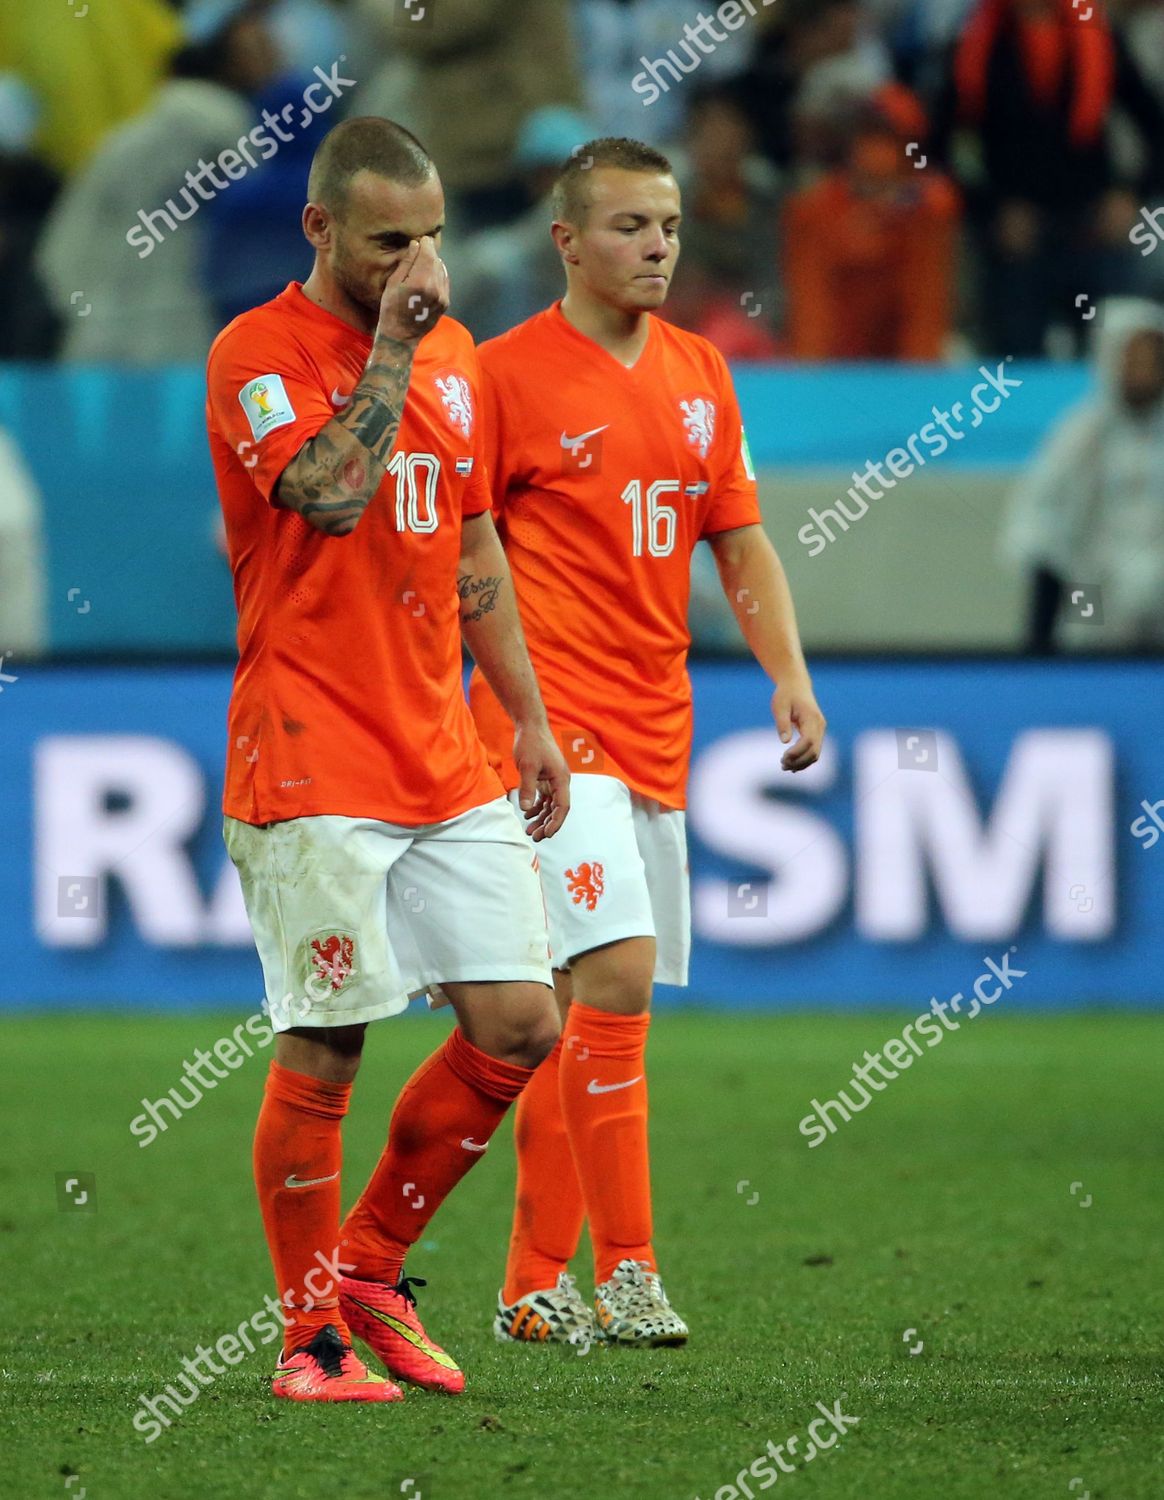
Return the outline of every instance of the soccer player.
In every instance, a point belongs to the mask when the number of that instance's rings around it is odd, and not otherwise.
[[[705,537],[748,644],[775,686],[772,708],[788,771],[802,771],[819,757],[825,725],[805,666],[785,572],[763,529],[738,405],[724,359],[707,341],[652,316],[665,299],[679,252],[680,195],[666,157],[637,141],[606,137],[579,147],[560,173],[553,195],[553,233],[568,285],[563,300],[482,347],[488,458],[497,516],[531,653],[553,727],[573,772],[571,822],[538,856],[564,1034],[519,1101],[515,1119],[519,1183],[512,1237],[493,1330],[500,1339],[574,1340],[596,1336],[627,1344],[678,1344],[689,1332],[663,1291],[652,1246],[645,1055],[652,982],[687,983],[690,917],[684,807],[692,724],[687,615],[692,550]],[[469,691],[475,717],[507,788],[518,789],[521,772],[507,752],[513,725],[487,680],[475,672]],[[567,1271],[586,1217],[596,1258],[593,1316]]]
[[[316,255],[309,279],[237,319],[217,338],[208,363],[208,427],[239,606],[239,663],[230,706],[224,837],[242,880],[277,1041],[253,1147],[256,1186],[287,1325],[274,1394],[298,1400],[400,1400],[399,1386],[368,1372],[351,1347],[357,1333],[396,1377],[452,1393],[463,1389],[463,1374],[421,1326],[403,1258],[441,1202],[479,1156],[557,1035],[543,908],[527,832],[539,842],[559,829],[568,807],[568,771],[551,735],[521,634],[507,566],[492,524],[483,460],[477,355],[466,329],[444,317],[449,285],[438,251],[444,211],[440,180],[426,152],[408,132],[382,119],[350,119],[324,138],[312,165],[302,227]],[[341,1131],[368,1021],[399,1012],[424,989],[452,1003],[458,1027],[407,1083],[394,1106],[386,1149],[361,1197],[340,1226]],[[505,798],[478,738],[461,688],[462,635],[513,720],[527,830]]]

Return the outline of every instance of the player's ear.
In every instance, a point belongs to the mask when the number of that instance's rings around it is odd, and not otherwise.
[[[557,249],[565,262],[572,264],[578,264],[578,257],[574,247],[575,232],[572,226],[564,222],[555,220],[551,226],[551,234]]]
[[[327,248],[331,243],[332,219],[326,208],[321,205],[308,202],[303,211],[302,220],[303,233],[311,245],[317,249]]]

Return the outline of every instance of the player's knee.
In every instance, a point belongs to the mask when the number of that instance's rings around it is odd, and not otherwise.
[[[643,1014],[649,1009],[652,994],[655,957],[655,942],[648,938],[634,938],[584,954],[572,965],[573,999],[595,1008],[625,1015]]]
[[[331,1050],[341,1056],[358,1061],[362,1053],[366,1031],[366,1026],[362,1024],[348,1026],[330,1027],[324,1029],[324,1034],[327,1044]]]
[[[548,1056],[557,1042],[561,1031],[561,1023],[555,1008],[551,1007],[541,1016],[529,1023],[520,1040],[520,1065],[528,1067],[536,1067]]]
[[[519,1066],[532,1068],[538,1066],[555,1046],[561,1031],[561,1021],[551,992],[539,986],[536,999],[512,1017],[500,1042],[500,1055]]]
[[[586,987],[576,986],[574,998],[581,1003],[596,1009],[622,1015],[638,1015],[646,1013],[650,1007],[652,988],[650,981],[637,983],[630,979],[622,980],[611,978]]]
[[[279,1034],[276,1043],[276,1060],[281,1066],[327,1082],[351,1083],[357,1074],[361,1057],[366,1026],[360,1024],[341,1027],[294,1028]]]

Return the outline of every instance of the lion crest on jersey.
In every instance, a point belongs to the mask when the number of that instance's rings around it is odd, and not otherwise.
[[[574,905],[585,904],[587,911],[594,911],[604,891],[604,868],[601,863],[581,862],[575,870],[565,870],[565,880]]]
[[[435,382],[449,420],[465,439],[470,439],[473,422],[473,408],[471,388],[466,378],[454,372],[444,377],[436,377]]]
[[[704,396],[696,396],[679,402],[688,442],[698,450],[701,459],[707,458],[715,433],[716,411],[714,402]]]

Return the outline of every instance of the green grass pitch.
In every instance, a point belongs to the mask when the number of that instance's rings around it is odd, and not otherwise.
[[[662,1014],[651,1040],[656,1245],[674,1302],[694,1331],[688,1348],[664,1352],[572,1351],[495,1346],[490,1333],[514,1182],[509,1127],[432,1224],[408,1268],[429,1280],[420,1308],[432,1333],[458,1356],[469,1379],[463,1399],[416,1393],[381,1409],[278,1404],[268,1393],[275,1346],[262,1347],[207,1388],[166,1433],[148,1446],[130,1424],[140,1396],[160,1392],[201,1344],[238,1327],[272,1289],[248,1165],[252,1129],[266,1063],[260,1054],[144,1150],[128,1132],[143,1096],[155,1098],[178,1081],[182,1059],[231,1031],[240,1017],[98,1017],[8,1019],[3,1028],[1,1241],[8,1265],[0,1421],[5,1456],[0,1493],[18,1500],[520,1500],[520,1498],[745,1496],[736,1478],[765,1452],[795,1433],[801,1446],[816,1403],[841,1406],[860,1422],[828,1450],[761,1489],[765,1471],[742,1479],[751,1492],[822,1500],[1129,1500],[1163,1495],[1160,1020],[1149,1016],[996,1013],[946,1038],[817,1150],[796,1126],[813,1095],[833,1096],[865,1049],[899,1031],[904,1016],[720,1016],[692,1011]],[[397,1087],[448,1023],[436,1016],[379,1023],[372,1030],[346,1129],[345,1204],[371,1169]],[[96,1210],[59,1207],[56,1174],[96,1173]]]

